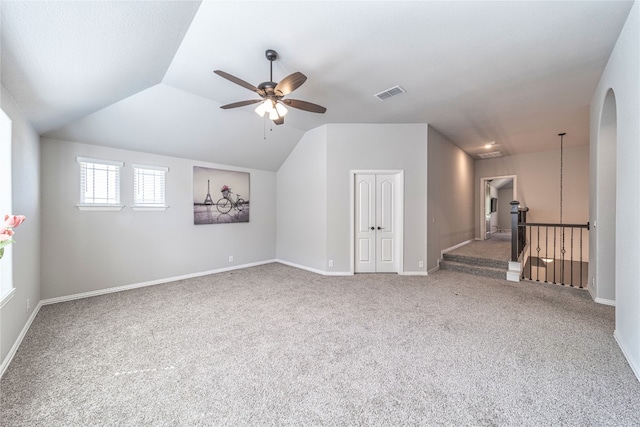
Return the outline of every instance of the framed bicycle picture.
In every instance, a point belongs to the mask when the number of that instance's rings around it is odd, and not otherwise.
[[[194,225],[249,222],[250,210],[250,174],[246,172],[233,171],[193,166],[193,187]]]

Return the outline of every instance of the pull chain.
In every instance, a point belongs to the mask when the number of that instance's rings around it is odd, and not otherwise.
[[[267,140],[267,138],[266,127],[267,121],[269,121],[270,126],[269,127],[270,132],[272,132],[273,131],[272,122],[273,121],[269,120],[265,117],[263,121],[263,139],[266,140]]]

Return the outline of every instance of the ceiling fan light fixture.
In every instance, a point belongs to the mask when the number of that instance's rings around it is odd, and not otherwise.
[[[284,117],[288,112],[288,111],[284,105],[278,102],[275,105],[275,109],[280,117]]]
[[[265,101],[261,103],[256,107],[255,111],[259,116],[263,117],[267,113],[271,113],[274,107],[273,106],[273,101],[270,99],[266,99]]]
[[[286,108],[282,105],[278,103],[275,103],[275,107],[269,112],[269,119],[273,120],[277,120],[284,117],[287,113],[288,112]]]

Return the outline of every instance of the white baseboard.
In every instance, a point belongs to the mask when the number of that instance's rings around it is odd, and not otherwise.
[[[2,377],[16,353],[23,340],[27,333],[32,323],[36,317],[39,311],[43,304],[40,301],[34,308],[34,309],[23,328],[21,332],[8,353],[2,362],[0,366],[0,377]]]
[[[405,271],[399,274],[409,276],[427,276],[429,272],[425,271]]]
[[[151,286],[203,276],[230,271],[252,267],[276,262],[276,260],[267,260],[239,265],[184,275],[154,280],[116,287],[108,288],[92,291],[41,300],[40,304],[45,305],[74,300],[96,296],[144,287]]]
[[[628,348],[624,342],[617,329],[614,332],[614,337],[627,361],[638,380],[640,381],[640,361],[634,360]]]
[[[427,275],[434,273],[440,269],[439,264],[442,259],[441,257],[438,261],[438,264],[433,268],[427,271]]]
[[[275,262],[281,263],[281,264],[300,269],[312,272],[320,275],[329,276],[351,276],[354,274],[350,272],[330,271],[326,271],[294,263],[287,261],[276,259]]]
[[[602,298],[594,298],[594,302],[605,305],[612,306],[616,307],[616,303],[615,300],[606,299]]]
[[[468,244],[474,240],[475,239],[470,239],[470,240],[465,241],[453,246],[448,248],[441,251],[441,259],[443,254],[450,252],[456,249]],[[476,240],[480,240],[478,239],[476,239]]]

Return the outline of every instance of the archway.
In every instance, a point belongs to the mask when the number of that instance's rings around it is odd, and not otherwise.
[[[604,101],[597,140],[596,203],[596,215],[594,227],[596,244],[595,257],[590,260],[591,266],[595,264],[594,279],[596,302],[614,305],[616,296],[615,292],[616,226],[616,176],[617,124],[616,101],[613,90],[609,89]]]

